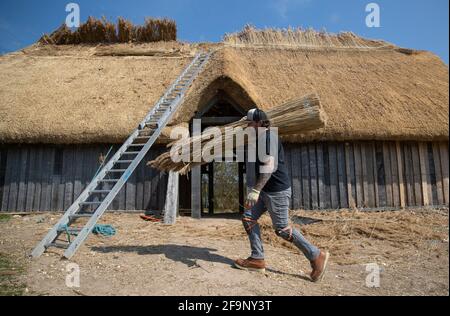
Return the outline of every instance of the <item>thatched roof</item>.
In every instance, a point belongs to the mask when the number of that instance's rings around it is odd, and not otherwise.
[[[328,127],[313,134],[291,137],[289,141],[371,139],[443,140],[448,138],[448,67],[433,53],[405,50],[379,41],[356,42],[369,44],[364,47],[345,45],[338,47],[334,45],[307,47],[298,46],[254,45],[243,42],[192,45],[173,42],[160,43],[87,46],[69,46],[35,45],[25,50],[0,57],[0,140],[4,143],[78,143],[121,142],[137,125],[169,85],[189,62],[199,47],[217,49],[211,61],[189,91],[185,103],[175,116],[172,125],[189,121],[197,110],[206,104],[219,89],[224,90],[238,103],[245,108],[256,106],[267,109],[293,98],[314,92],[318,94],[328,118]]]

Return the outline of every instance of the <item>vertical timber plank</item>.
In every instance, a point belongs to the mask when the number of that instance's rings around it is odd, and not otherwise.
[[[405,208],[406,206],[405,188],[404,173],[403,175],[404,160],[402,155],[401,144],[397,140],[396,145],[397,166],[398,176],[399,186],[400,206],[401,208]]]
[[[20,152],[21,152],[20,159],[20,167],[19,184],[18,188],[17,211],[21,212],[25,211],[27,194],[27,175],[30,167],[29,164],[29,146],[22,146]]]
[[[29,212],[33,210],[34,187],[35,183],[36,168],[36,146],[31,146],[29,150],[29,168],[27,178],[27,191],[25,205],[25,211]]]
[[[355,169],[356,191],[356,204],[358,208],[362,208],[365,207],[364,190],[364,181],[363,177],[362,166],[361,143],[355,143],[354,146],[354,155]]]
[[[419,151],[420,167],[421,182],[420,184],[422,188],[423,200],[423,204],[424,206],[428,206],[430,205],[429,196],[429,188],[428,183],[430,183],[430,181],[428,175],[428,169],[430,169],[426,167],[428,162],[428,158],[426,154],[426,143],[420,142],[419,141],[418,147]]]
[[[63,155],[63,176],[65,185],[64,190],[64,209],[67,210],[73,202],[73,186],[74,154],[74,150],[73,146],[65,148]]]
[[[449,205],[449,150],[448,143],[444,142],[442,142],[438,145],[440,145],[440,155],[441,165],[442,177],[444,196],[444,204]]]
[[[326,207],[326,201],[329,199],[326,197],[325,190],[326,182],[324,176],[325,178],[324,171],[324,162],[323,147],[323,143],[317,143],[316,147],[317,159],[318,181],[318,193],[319,205],[319,209],[325,209]]]
[[[41,187],[42,170],[43,164],[43,148],[40,144],[36,149],[37,150],[37,154],[35,166],[36,166],[35,175],[35,188],[33,202],[33,210],[36,211],[40,211]]]
[[[377,207],[384,207],[388,206],[387,200],[388,200],[387,194],[386,183],[386,167],[383,150],[383,142],[375,142],[375,155],[374,159],[375,163],[374,163],[376,179],[376,183],[378,200]]]
[[[291,161],[293,193],[293,197],[292,202],[294,210],[295,209],[299,209],[302,207],[301,198],[302,198],[301,185],[300,183],[301,179],[299,176],[300,173],[301,163],[300,157],[298,153],[299,151],[298,145],[294,145],[292,148],[291,153]]]
[[[310,176],[311,182],[310,180],[311,188],[311,206],[313,210],[317,210],[319,206],[318,189],[318,176],[316,152],[316,147],[314,143],[313,143],[308,146],[309,151],[310,169]]]
[[[345,145],[344,149],[345,153],[345,171],[346,175],[347,199],[348,200],[349,208],[355,208],[356,204],[355,200],[355,196],[353,193],[354,186],[353,186],[352,182],[354,175],[352,172],[353,166],[350,159],[351,155],[351,144],[346,142]]]
[[[392,190],[393,206],[396,207],[400,207],[400,194],[399,183],[398,164],[397,157],[396,146],[395,142],[390,142],[389,144],[388,142],[390,160],[391,162],[391,170]]]
[[[14,146],[10,151],[11,155],[7,158],[12,163],[7,165],[11,168],[11,174],[8,200],[8,204],[7,211],[16,211],[17,203],[17,197],[19,181],[20,169],[20,146]]]
[[[438,205],[445,205],[444,192],[443,193],[444,188],[442,176],[442,168],[441,170],[442,163],[440,157],[440,152],[439,143],[435,142],[434,141],[432,145],[433,149],[433,156],[435,169],[436,179],[436,185],[437,193]]]
[[[285,145],[284,147],[285,159],[285,163],[287,168],[288,174],[290,180],[290,184],[292,192],[292,198],[290,199],[290,203],[289,207],[290,209],[294,209],[294,202],[295,194],[293,186],[292,166],[291,158],[292,152],[292,146],[288,145]],[[240,193],[242,191],[243,193],[243,189],[239,188]],[[238,165],[241,166],[241,164]],[[170,173],[169,176],[170,178]]]
[[[415,205],[417,206],[421,206],[423,205],[423,201],[422,199],[423,195],[422,188],[422,183],[420,167],[420,159],[417,141],[411,144],[412,165],[413,167],[413,184],[415,200]]]
[[[328,145],[329,151],[329,161],[328,161],[330,173],[330,185],[331,201],[331,205],[332,209],[338,209],[339,207],[339,199],[338,176],[338,171],[336,146],[335,142]]]
[[[376,153],[376,145],[375,141],[370,143],[370,148],[372,155],[373,184],[374,192],[374,203],[375,207],[379,207],[380,206],[379,193],[378,172],[377,160]]]
[[[303,204],[303,208],[306,210],[310,210],[311,208],[310,182],[309,165],[308,145],[306,145],[302,144],[301,149],[301,156],[302,182]]]
[[[74,178],[74,199],[77,199],[78,197],[81,193],[83,189],[82,177],[83,165],[85,165],[85,158],[84,149],[82,146],[76,145],[78,146],[74,146],[74,167],[75,171]]]
[[[192,199],[191,203],[192,211],[192,217],[196,219],[200,219],[201,217],[201,168],[200,166],[196,166],[192,168],[191,173]]]
[[[382,143],[382,148],[381,148],[383,156],[383,161],[385,180],[386,202],[386,206],[390,207],[394,207],[395,206],[393,200],[393,185],[392,172],[390,155],[390,151],[389,144],[385,142]]]
[[[2,200],[1,211],[8,211],[9,192],[13,169],[11,168],[12,162],[11,146],[8,146],[6,150],[4,151],[4,155],[6,158],[5,174],[3,190],[2,195]]]
[[[338,170],[339,204],[340,208],[349,208],[348,196],[348,192],[347,175],[346,171],[345,148],[345,143],[337,143],[337,164]]]
[[[415,204],[414,187],[413,170],[413,166],[411,149],[411,145],[409,142],[403,144],[404,158],[404,169],[406,182],[407,204],[409,206],[414,206]]]

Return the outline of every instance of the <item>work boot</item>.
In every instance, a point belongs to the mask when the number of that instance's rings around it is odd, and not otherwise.
[[[250,271],[262,272],[263,274],[265,271],[265,263],[264,259],[254,259],[250,257],[251,258],[245,259],[238,259],[234,261],[234,266],[239,269]]]
[[[311,266],[313,270],[312,271],[310,275],[312,281],[314,282],[318,282],[322,280],[326,270],[329,257],[329,253],[327,252],[320,251],[319,255],[315,260],[311,261]]]

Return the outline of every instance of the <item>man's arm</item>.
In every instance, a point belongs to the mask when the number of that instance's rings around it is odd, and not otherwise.
[[[268,161],[262,164],[259,177],[258,176],[257,182],[254,187],[255,190],[260,191],[261,191],[269,180],[272,175],[274,171],[274,157],[269,155],[268,160]]]
[[[267,183],[271,177],[273,172],[274,172],[274,157],[270,156],[269,157],[268,161],[262,164],[259,176],[255,185],[251,191],[248,195],[247,200],[247,205],[252,206],[256,203],[259,197],[260,192],[264,187]]]

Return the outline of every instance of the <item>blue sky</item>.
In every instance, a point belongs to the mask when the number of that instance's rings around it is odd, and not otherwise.
[[[189,41],[220,41],[224,33],[240,30],[247,22],[259,27],[282,27],[293,26],[312,27],[316,29],[325,29],[331,32],[352,31],[362,36],[378,39],[383,39],[403,47],[428,50],[438,54],[448,65],[449,55],[449,0],[443,0],[271,0],[117,0],[37,0],[33,1],[17,0],[0,0],[0,54],[20,49],[33,43],[44,33],[51,32],[64,22],[66,16],[65,7],[67,3],[74,2],[79,4],[81,12],[81,20],[85,21],[89,15],[99,17],[103,16],[115,20],[119,15],[139,24],[143,22],[145,16],[158,17],[169,17],[177,21],[179,39]],[[381,7],[381,28],[368,28],[365,23],[366,14],[365,7],[369,2],[375,2]]]

